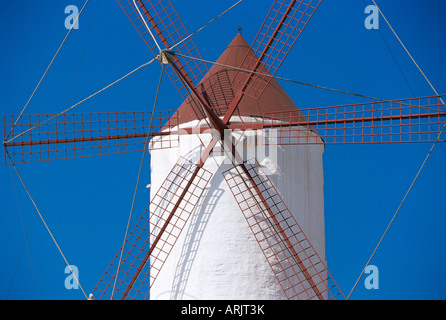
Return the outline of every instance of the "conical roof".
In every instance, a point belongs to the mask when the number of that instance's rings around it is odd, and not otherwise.
[[[223,116],[237,93],[237,89],[233,89],[235,76],[240,77],[240,72],[237,76],[237,68],[252,70],[257,59],[246,59],[253,62],[246,65],[245,57],[249,54],[251,57],[254,53],[240,32],[232,41],[198,85],[197,90],[202,93],[206,100],[219,116]],[[273,78],[265,88],[260,96],[256,97],[245,94],[239,104],[233,115],[258,117],[262,117],[265,112],[271,112],[297,109],[297,107],[277,81]],[[179,124],[183,124],[201,117],[197,115],[191,105],[192,101],[189,97],[181,105],[177,111],[179,118]],[[262,65],[258,70],[263,73],[270,74]],[[221,65],[231,66],[232,68],[223,66]]]

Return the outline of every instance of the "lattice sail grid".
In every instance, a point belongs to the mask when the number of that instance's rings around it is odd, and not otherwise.
[[[11,142],[4,144],[14,163],[22,163],[85,157],[129,152],[142,151],[148,134],[152,135],[158,133],[168,121],[170,125],[157,139],[157,143],[151,145],[152,148],[167,148],[179,146],[179,135],[171,132],[171,128],[178,124],[178,117],[174,111],[163,111],[147,112],[140,112],[67,113],[61,115],[49,114],[24,115],[20,117],[16,115],[4,115],[4,132],[5,136],[14,128],[9,138]],[[10,165],[10,159],[5,155],[5,163]]]
[[[172,4],[170,0],[132,0],[117,0],[120,5],[136,29],[152,52],[155,57],[160,53],[155,42],[146,27],[147,24],[161,49],[171,48],[186,38],[189,34]],[[200,60],[187,59],[177,56],[175,60],[179,67],[189,78],[194,85],[198,83],[208,71],[207,65],[201,61],[202,58],[192,38],[189,38],[175,47],[175,51],[186,56],[191,56]],[[174,72],[175,71],[168,65],[166,72],[184,99],[188,96],[188,92]],[[137,8],[137,6],[142,16],[144,20],[142,20]]]
[[[274,75],[303,31],[320,4],[321,0],[276,0],[273,4],[251,47],[255,54],[248,54],[243,63],[242,68],[251,70],[256,65],[257,59],[261,61],[253,71],[265,74],[267,69],[270,74]],[[249,73],[239,72],[234,83],[234,88],[238,89],[255,98],[259,98],[272,78],[267,76],[255,75],[251,75],[248,79]]]
[[[223,173],[224,177],[230,188],[240,208],[264,255],[271,267],[280,285],[288,299],[306,300],[311,299],[333,299],[337,297],[342,298],[342,293],[327,270],[325,265],[312,246],[310,242],[285,204],[270,180],[265,174],[256,160],[250,160]]]
[[[104,299],[110,299],[113,294],[113,299],[147,299],[150,289],[160,272],[163,265],[176,242],[212,176],[210,172],[195,165],[184,158],[180,158],[167,177],[153,198],[150,204],[133,229],[126,240],[121,262],[120,259],[121,249],[116,255],[93,292],[95,298]],[[119,265],[119,272],[115,284],[115,277]]]
[[[446,121],[446,107],[443,102],[444,95],[436,96],[357,104],[313,108],[265,113],[263,119],[263,125],[266,144],[292,145],[301,144],[316,144],[321,143],[332,144],[381,143],[432,142],[436,140]]]

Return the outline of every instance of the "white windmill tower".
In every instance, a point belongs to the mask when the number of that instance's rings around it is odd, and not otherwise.
[[[151,298],[222,299],[282,299],[287,298],[245,219],[223,174],[233,166],[227,154],[216,148],[202,168],[213,174],[197,205],[164,266],[162,273],[151,289]],[[294,216],[323,260],[325,250],[323,206],[322,144],[293,145],[289,146],[263,145],[264,135],[262,130],[230,131],[245,162],[255,156],[263,171],[273,183],[291,212],[298,213]],[[203,89],[210,104],[221,112],[234,97],[234,93],[230,85],[234,80],[238,68],[242,67],[244,57],[254,54],[242,36],[238,34],[200,83],[198,87]],[[197,164],[206,146],[211,142],[212,133],[203,133],[180,135],[179,148],[155,149],[151,153],[152,200],[179,156]],[[231,124],[235,127],[261,122],[263,114],[268,111],[298,109],[276,81],[272,80],[258,99],[248,96],[239,104],[237,112],[231,119]],[[190,101],[185,101],[178,110],[179,128],[208,129],[207,122],[197,119]],[[154,138],[152,144],[163,143]],[[221,67],[223,64],[234,68]]]
[[[30,162],[145,150],[150,136],[151,168],[151,201],[100,280],[93,293],[96,299],[135,299],[139,298],[172,299],[329,299],[343,296],[325,266],[322,157],[324,143],[434,142],[444,126],[442,96],[407,99],[308,109],[298,109],[273,77],[319,5],[320,0],[294,0],[274,2],[252,45],[248,46],[242,35],[238,34],[209,71],[206,65],[169,0],[117,0],[154,54],[160,61],[185,101],[175,113],[169,111],[43,115],[22,115],[5,117],[5,130],[10,132],[4,142],[10,163]],[[156,112],[158,122],[157,126],[152,123]],[[254,160],[244,157],[244,153],[253,156]],[[29,133],[38,127],[38,134]]]

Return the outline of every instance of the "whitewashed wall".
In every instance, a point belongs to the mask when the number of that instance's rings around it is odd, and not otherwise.
[[[150,299],[282,299],[286,298],[257,243],[224,178],[222,172],[231,168],[231,164],[222,164],[223,156],[215,155],[205,163],[205,168],[214,174],[198,205],[172,251],[151,290]],[[299,146],[277,146],[277,158],[261,155],[265,152],[258,152],[257,162],[265,165],[265,170],[290,210],[320,256],[325,262],[324,209],[323,186],[322,145],[301,145]],[[152,198],[180,156],[197,161],[204,149],[197,135],[181,135],[179,148],[151,150],[151,194]],[[211,134],[200,134],[201,141],[206,145],[210,140]],[[256,134],[247,132],[245,136]],[[253,143],[249,148],[256,148]]]

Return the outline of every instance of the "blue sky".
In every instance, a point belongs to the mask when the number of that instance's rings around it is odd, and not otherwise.
[[[79,279],[87,294],[92,290],[121,244],[123,239],[137,176],[141,154],[137,153],[19,165],[20,172],[69,262],[79,267]],[[432,143],[412,144],[384,145],[328,145],[324,152],[325,205],[327,266],[345,294],[349,293],[431,147]],[[381,18],[379,31],[364,28],[364,7],[372,1],[342,0],[323,2],[278,72],[279,76],[296,80],[387,99],[395,99],[434,95]],[[379,290],[366,290],[362,278],[351,299],[446,299],[443,267],[446,261],[445,214],[444,193],[446,146],[439,142],[371,263],[379,268]],[[145,44],[115,1],[91,0],[80,20],[79,30],[74,30],[28,108],[27,113],[56,113],[84,98],[152,58]],[[82,291],[65,289],[65,263],[32,206],[12,167],[2,165],[0,192],[2,220],[0,224],[0,299],[83,299]],[[0,12],[0,29],[2,48],[0,55],[2,114],[19,114],[65,35],[65,7],[72,4],[82,7],[82,0],[38,1],[5,1]],[[377,2],[402,40],[440,94],[446,92],[444,35],[446,23],[442,15],[446,7],[442,1],[395,0]],[[204,58],[214,62],[236,34],[240,25],[248,42],[252,41],[270,6],[251,0],[244,0],[239,6],[195,36],[194,40]],[[159,65],[152,64],[72,111],[79,112],[134,111],[151,110],[160,71]],[[192,4],[188,1],[172,1],[190,33],[200,27],[236,1],[196,1]],[[280,83],[300,108],[363,102],[363,99],[287,83]],[[175,110],[182,101],[166,76],[158,102],[159,110]],[[143,187],[150,182],[149,163],[147,159],[137,197],[133,223],[148,205],[149,191]],[[29,254],[24,245],[22,222],[27,234]]]

